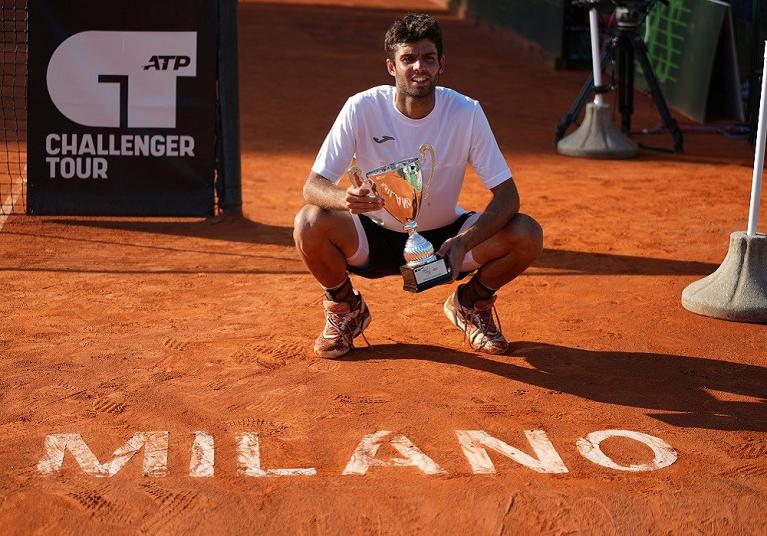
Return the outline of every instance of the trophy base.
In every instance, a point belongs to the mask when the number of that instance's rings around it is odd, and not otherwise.
[[[416,267],[412,267],[405,265],[400,267],[403,278],[403,290],[411,292],[420,292],[444,283],[450,282],[452,278],[448,265],[445,259],[440,258],[430,262]]]

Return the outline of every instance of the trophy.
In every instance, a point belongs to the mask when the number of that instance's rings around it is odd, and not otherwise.
[[[360,186],[365,183],[383,199],[385,210],[401,223],[408,235],[403,254],[407,263],[400,268],[404,282],[403,289],[412,292],[418,292],[452,280],[451,271],[446,259],[435,256],[433,245],[416,231],[417,226],[416,219],[422,203],[435,172],[436,162],[434,149],[431,145],[425,144],[419,148],[420,157],[415,157],[392,163],[370,171],[364,175],[359,167],[353,166],[347,171],[355,185]],[[423,173],[427,152],[431,161],[431,172],[428,179],[424,184]]]

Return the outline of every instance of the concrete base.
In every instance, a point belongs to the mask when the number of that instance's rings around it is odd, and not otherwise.
[[[744,322],[767,323],[767,235],[760,234],[750,237],[744,232],[735,232],[731,234],[728,253],[720,267],[712,274],[687,286],[682,293],[682,305],[690,311],[703,315],[728,320]]]
[[[583,122],[576,131],[558,142],[557,149],[560,154],[577,157],[613,159],[626,159],[636,156],[638,152],[638,145],[626,137],[612,122],[612,116],[609,105],[605,104],[598,105],[592,102],[587,104]]]

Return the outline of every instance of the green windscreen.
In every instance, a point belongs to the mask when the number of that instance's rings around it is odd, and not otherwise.
[[[714,119],[742,119],[738,98],[737,63],[728,4],[715,0],[670,0],[668,7],[659,2],[649,16],[642,30],[646,40],[650,62],[669,105],[698,122]],[[640,68],[637,63],[637,86],[647,90]]]

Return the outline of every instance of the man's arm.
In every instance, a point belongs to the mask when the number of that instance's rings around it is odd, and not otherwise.
[[[441,257],[447,256],[455,278],[458,274],[466,253],[494,235],[504,227],[519,210],[520,206],[519,196],[513,178],[507,180],[491,189],[493,197],[476,222],[460,234],[444,242],[437,255]]]
[[[311,170],[306,180],[303,189],[303,195],[306,202],[324,209],[333,210],[349,211],[354,215],[377,210],[383,207],[383,199],[376,194],[372,195],[370,189],[365,185],[358,186],[352,185],[348,189],[343,189],[334,184],[324,177]]]

